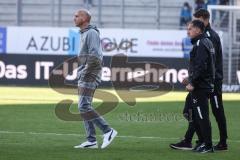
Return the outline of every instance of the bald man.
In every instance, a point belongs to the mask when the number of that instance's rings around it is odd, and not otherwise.
[[[81,40],[79,57],[78,80],[78,85],[79,99],[78,108],[82,117],[84,121],[84,126],[86,131],[87,141],[80,144],[81,145],[74,146],[74,148],[98,148],[96,137],[95,124],[103,133],[103,142],[101,146],[102,149],[107,147],[117,135],[117,131],[110,127],[108,123],[96,112],[92,106],[92,101],[94,93],[101,81],[102,60],[103,58],[100,39],[99,34],[99,30],[94,26],[90,24],[91,19],[91,15],[89,11],[85,9],[81,9],[75,13],[74,18],[74,22],[76,26],[80,28]]]

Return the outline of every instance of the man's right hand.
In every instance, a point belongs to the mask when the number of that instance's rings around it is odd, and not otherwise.
[[[193,88],[192,84],[188,84],[186,87],[186,90],[190,92],[194,90],[194,86]]]

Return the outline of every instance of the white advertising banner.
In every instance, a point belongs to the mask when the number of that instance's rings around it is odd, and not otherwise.
[[[129,56],[140,57],[184,57],[184,54],[182,50],[182,42],[185,37],[186,39],[186,31],[176,30],[149,30],[127,29],[100,29],[100,35],[102,43],[103,53],[106,56],[112,56],[121,53],[125,54]],[[80,41],[80,36],[79,32],[77,28],[65,28],[35,27],[7,27],[6,32],[7,32],[6,45],[6,52],[9,54],[42,54],[65,55],[77,55],[79,51]]]
[[[129,56],[146,57],[183,57],[182,45],[182,41],[186,36],[186,31],[172,30],[147,30],[127,29],[101,29],[101,36],[104,55],[108,55],[110,56],[114,55],[118,53],[123,53]],[[108,48],[109,44],[113,46]]]
[[[6,49],[7,53],[20,54],[48,54],[59,55],[76,54],[76,52],[79,46],[79,35],[78,30],[74,29],[59,28],[41,27],[7,27],[7,45]]]

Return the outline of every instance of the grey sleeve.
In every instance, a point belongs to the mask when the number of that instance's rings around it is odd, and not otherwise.
[[[88,35],[87,36],[88,53],[100,56],[100,57],[102,56],[101,53],[101,44],[99,34],[95,31],[89,31]]]

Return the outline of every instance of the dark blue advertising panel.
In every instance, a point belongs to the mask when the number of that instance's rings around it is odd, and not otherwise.
[[[102,71],[102,82],[100,87],[107,87],[132,88],[142,86],[149,87],[158,85],[164,89],[170,90],[177,89],[185,89],[181,82],[184,78],[188,76],[187,65],[188,67],[188,59],[178,58],[165,58],[127,57],[123,55],[117,55],[119,56],[107,57],[109,56],[104,57],[104,61]],[[49,80],[53,75],[54,83],[61,85],[63,81],[72,85],[77,84],[77,70],[78,64],[77,60],[74,56],[58,55],[40,55],[6,54],[0,54],[0,85],[25,85],[34,86],[49,85]]]

